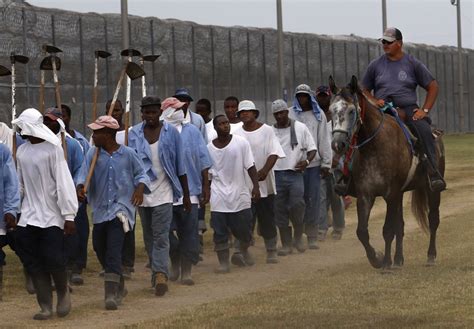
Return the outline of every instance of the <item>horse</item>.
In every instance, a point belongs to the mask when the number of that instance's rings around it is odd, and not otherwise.
[[[352,76],[350,83],[346,87],[338,88],[331,76],[329,80],[329,85],[333,95],[330,104],[333,128],[332,135],[332,148],[337,155],[343,155],[352,149],[353,153],[348,194],[357,198],[357,236],[365,249],[368,260],[373,267],[389,270],[402,267],[404,262],[403,249],[404,224],[403,213],[403,197],[405,191],[412,191],[412,212],[422,229],[431,235],[427,255],[427,266],[435,265],[437,253],[436,248],[436,234],[439,224],[440,192],[433,192],[429,189],[426,169],[412,150],[402,129],[393,116],[382,112],[379,108],[370,103],[362,93],[356,77]],[[368,224],[370,213],[376,197],[382,197],[386,203],[386,214],[383,229],[383,236],[385,243],[385,253],[377,251],[372,247],[369,241]],[[442,140],[437,138],[437,156],[440,174],[444,177],[445,167],[444,146]],[[396,236],[396,245],[394,257],[392,264],[391,250],[392,242]],[[357,141],[355,146],[353,141],[355,136]]]

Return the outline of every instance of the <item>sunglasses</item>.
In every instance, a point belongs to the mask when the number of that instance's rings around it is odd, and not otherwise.
[[[394,43],[395,41],[390,42],[385,40],[383,40],[381,41],[383,45],[390,45]]]

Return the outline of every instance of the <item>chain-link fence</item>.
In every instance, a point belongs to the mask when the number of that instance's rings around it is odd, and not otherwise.
[[[161,54],[160,58],[154,63],[145,63],[148,93],[157,95],[163,98],[172,95],[177,87],[189,87],[195,100],[202,98],[210,98],[214,113],[223,112],[223,100],[230,95],[255,101],[262,113],[261,119],[269,122],[273,120],[270,109],[271,101],[283,97],[278,87],[277,48],[277,30],[236,27],[230,28],[200,25],[190,22],[129,16],[130,46],[146,54]],[[42,44],[53,44],[62,49],[60,78],[62,101],[73,108],[73,126],[82,131],[91,118],[94,65],[94,51],[100,49],[109,51],[114,55],[99,63],[99,113],[105,113],[105,101],[111,97],[122,65],[121,50],[121,23],[119,15],[83,14],[65,11],[33,7],[22,1],[0,0],[0,64],[8,66],[9,57],[12,52],[30,57],[28,65],[17,65],[17,103],[19,109],[38,106],[40,77],[39,64],[45,55],[42,50]],[[333,75],[339,85],[347,83],[353,74],[361,78],[369,62],[382,54],[380,44],[374,40],[354,36],[336,37],[321,35],[296,33],[285,33],[284,42],[285,83],[290,103],[295,86],[304,82],[315,88],[321,84],[327,84],[328,76]],[[405,44],[405,50],[425,63],[440,83],[440,93],[434,110],[431,115],[434,125],[448,132],[474,132],[474,50],[464,49],[464,126],[459,125],[460,112],[458,88],[457,49],[452,47],[435,47],[423,45]],[[0,81],[0,121],[10,122],[10,81],[3,77]],[[138,106],[141,95],[141,82],[134,82],[132,93],[132,124],[140,120]],[[54,88],[51,74],[47,72],[46,107],[54,105]],[[424,90],[419,90],[420,98],[424,97]]]

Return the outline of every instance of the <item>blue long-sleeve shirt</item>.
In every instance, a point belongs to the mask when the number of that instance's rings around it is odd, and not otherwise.
[[[127,217],[132,227],[135,225],[135,207],[132,205],[131,200],[135,188],[141,183],[145,184],[145,193],[149,193],[149,179],[144,170],[143,165],[134,150],[124,145],[120,145],[119,149],[111,154],[100,148],[99,156],[92,176],[88,193],[88,201],[92,208],[93,223],[96,224],[112,220],[116,217],[119,212],[123,212]],[[96,149],[95,145],[89,149],[82,167],[78,185],[84,184]]]
[[[11,153],[5,144],[0,143],[0,162],[1,160],[0,174],[3,182],[0,185],[0,207],[1,211],[0,226],[0,234],[5,234],[6,227],[4,219],[4,215],[8,213],[17,216],[20,209],[20,196],[18,179]]]
[[[81,146],[78,141],[71,137],[67,136],[66,138],[67,152],[68,153],[67,160],[68,167],[74,182],[76,186],[77,185],[79,177],[82,164],[84,159],[84,155],[83,150]]]
[[[207,147],[202,138],[201,132],[192,124],[183,124],[181,134],[184,153],[184,161],[188,184],[189,190],[191,196],[199,196],[202,192],[202,171],[211,167],[212,163]]]
[[[163,121],[158,142],[158,155],[165,172],[171,183],[173,190],[173,197],[176,201],[183,196],[182,188],[178,177],[186,174],[182,141],[179,132],[172,126]],[[129,147],[134,148],[143,164],[143,168],[151,181],[156,180],[159,174],[153,166],[150,145],[144,136],[144,122],[136,125],[130,130],[128,140]]]

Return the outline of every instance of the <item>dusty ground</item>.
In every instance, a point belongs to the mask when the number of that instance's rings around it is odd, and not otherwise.
[[[30,319],[38,307],[34,297],[28,295],[22,288],[20,279],[22,275],[19,265],[14,255],[10,254],[7,260],[11,263],[5,269],[5,287],[4,302],[0,304],[0,326],[32,326],[91,327],[98,328],[136,325],[143,321],[157,320],[178,311],[207,303],[243,295],[253,292],[281,286],[290,280],[304,278],[309,274],[335,268],[343,264],[367,263],[367,271],[376,271],[368,265],[363,249],[355,235],[355,206],[347,214],[347,227],[342,240],[334,241],[329,238],[320,244],[321,250],[308,250],[304,253],[280,258],[280,264],[268,265],[264,263],[264,250],[260,238],[252,251],[256,257],[257,264],[250,268],[241,269],[233,267],[231,274],[219,275],[213,273],[217,260],[210,244],[206,248],[203,262],[194,268],[193,277],[196,283],[194,287],[186,287],[171,282],[169,294],[162,298],[155,297],[149,283],[150,274],[144,267],[142,246],[137,251],[141,256],[135,267],[136,271],[132,280],[127,282],[129,293],[119,311],[107,312],[103,309],[103,283],[97,274],[98,266],[94,259],[85,275],[85,286],[75,288],[72,298],[74,311],[65,319],[55,319],[41,324]],[[474,184],[474,177],[472,167],[472,153],[465,158],[461,164],[450,157],[448,147],[448,182],[449,190],[443,193],[441,212],[442,224],[440,230],[459,214],[470,210],[474,211],[472,192]],[[371,240],[376,248],[382,250],[381,224],[385,212],[384,205],[379,199],[373,210],[370,224]],[[413,218],[408,211],[409,207],[405,206],[406,233],[424,239],[428,245],[427,237],[419,230]],[[405,250],[405,262],[410,263],[410,250]],[[141,236],[137,233],[137,240],[141,242]],[[407,193],[405,205],[409,198]],[[91,253],[91,261],[95,257]],[[442,265],[442,255],[440,261]]]

